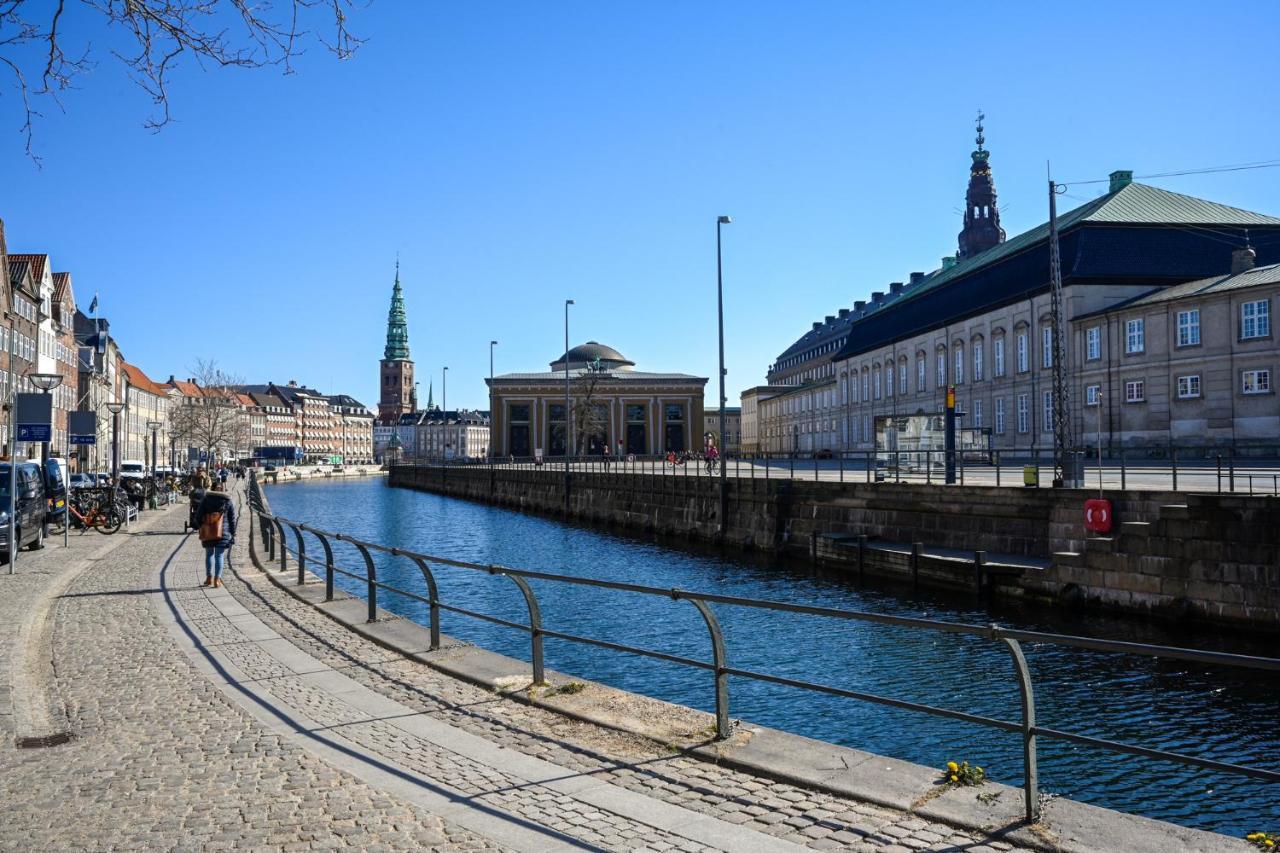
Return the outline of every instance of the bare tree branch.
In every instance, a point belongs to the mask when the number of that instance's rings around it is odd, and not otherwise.
[[[168,78],[183,56],[220,67],[258,68],[276,66],[289,73],[306,37],[312,35],[305,27],[307,21],[330,21],[331,35],[313,37],[340,60],[350,58],[363,42],[348,29],[348,10],[356,0],[227,0],[78,0],[70,5],[67,0],[0,0],[0,70],[8,70],[9,90],[18,94],[24,120],[18,130],[25,136],[28,156],[39,162],[32,149],[39,102],[49,100],[61,107],[58,95],[92,67],[88,37],[73,37],[74,47],[68,47],[69,32],[92,32],[96,29],[108,43],[121,43],[108,51],[125,66],[126,73],[151,98],[156,111],[143,122],[148,129],[159,130],[172,121]],[[91,19],[70,30],[66,24],[76,12]]]

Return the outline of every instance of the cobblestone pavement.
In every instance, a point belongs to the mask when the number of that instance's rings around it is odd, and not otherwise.
[[[988,852],[1019,850],[1006,842],[922,820],[909,814],[772,781],[664,751],[647,740],[626,736],[506,699],[403,658],[364,639],[281,590],[244,560],[228,589],[242,605],[295,646],[362,685],[417,712],[488,741],[654,799],[814,849],[900,853],[911,850]]]
[[[157,597],[153,576],[181,539],[160,531],[178,530],[185,507],[154,516],[153,530],[116,534],[129,540],[100,565],[82,573],[52,609],[55,689],[78,738],[67,745],[44,749],[16,749],[11,735],[0,746],[0,850],[266,850],[431,848],[453,850],[497,849],[498,845],[453,826],[437,816],[353,779],[268,729],[226,699],[215,685],[195,670],[170,637],[150,599]],[[68,557],[101,547],[102,537],[73,535],[70,554],[58,545],[19,560],[16,581],[0,574],[0,622],[6,635]]]

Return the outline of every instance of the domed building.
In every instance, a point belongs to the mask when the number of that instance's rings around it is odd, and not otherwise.
[[[649,373],[635,370],[635,363],[610,346],[592,340],[572,348],[550,362],[548,372],[503,374],[489,379],[492,447],[494,455],[524,457],[563,457],[567,451],[576,456],[603,455],[606,445],[612,454],[649,455],[700,448],[703,419],[703,394],[707,378],[678,373]],[[566,410],[566,384],[570,403]]]

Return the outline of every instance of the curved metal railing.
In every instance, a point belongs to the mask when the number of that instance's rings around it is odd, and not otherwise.
[[[364,583],[368,622],[377,622],[377,591],[386,590],[429,606],[430,651],[441,648],[441,611],[446,611],[529,634],[531,675],[535,685],[544,683],[544,637],[574,642],[705,670],[713,674],[717,739],[727,739],[732,733],[727,677],[733,676],[936,716],[1019,734],[1023,753],[1025,818],[1032,822],[1039,817],[1037,738],[1045,737],[1110,751],[1183,764],[1278,783],[1280,771],[1232,763],[1045,727],[1037,724],[1035,694],[1022,643],[1045,643],[1082,649],[1280,672],[1280,659],[1004,628],[995,624],[975,625],[651,586],[460,561],[369,542],[273,515],[256,495],[252,483],[249,510],[256,516],[268,563],[277,561],[281,572],[288,571],[288,556],[293,555],[299,585],[305,584],[308,561],[323,572],[326,602],[333,599],[335,574]],[[882,695],[730,666],[723,633],[712,604],[808,615],[983,638],[1000,642],[1009,653],[1021,700],[1021,719],[1012,721]],[[542,624],[541,608],[529,580],[628,592],[688,602],[697,609],[708,629],[712,662],[550,629]],[[527,624],[442,602],[432,566],[463,569],[509,578],[521,591],[529,615]],[[378,581],[374,552],[411,560],[423,575],[427,596]],[[350,544],[362,555],[364,574],[335,565],[331,540]],[[316,536],[324,552],[323,562],[307,556],[303,532]],[[257,567],[267,570],[257,552],[256,536],[250,535],[250,556]],[[286,527],[293,533],[295,548],[287,547]]]

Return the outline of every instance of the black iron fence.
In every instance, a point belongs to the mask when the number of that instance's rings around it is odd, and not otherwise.
[[[326,602],[333,599],[335,576],[341,575],[364,585],[368,622],[377,622],[379,590],[385,590],[428,606],[431,651],[441,648],[441,615],[446,612],[499,625],[528,635],[532,682],[544,684],[544,639],[551,638],[700,669],[709,673],[714,697],[717,740],[731,737],[729,676],[743,678],[921,713],[1005,731],[1021,738],[1025,819],[1035,821],[1039,815],[1037,739],[1043,737],[1110,751],[1280,783],[1280,771],[1100,738],[1038,725],[1034,688],[1022,644],[1043,643],[1082,649],[1280,672],[1280,659],[1011,629],[994,624],[978,625],[805,605],[588,578],[460,561],[377,544],[273,515],[262,501],[255,482],[251,484],[250,510],[255,519],[249,544],[252,561],[261,569],[287,572],[292,557],[298,585],[305,584],[309,565],[323,575]],[[1020,695],[1021,715],[1019,720],[1007,720],[733,666],[713,605],[776,611],[981,638],[1004,645]],[[539,601],[529,580],[556,585],[582,586],[683,601],[696,608],[707,628],[711,661],[706,661],[557,630],[543,625]],[[527,624],[442,602],[435,574],[440,569],[461,570],[508,579],[521,591],[527,610]],[[380,582],[374,552],[411,562],[421,574],[425,587],[415,592]],[[333,543],[349,544],[360,556],[363,566],[355,569],[335,563]],[[321,554],[308,554],[306,533],[318,542]]]
[[[727,477],[750,479],[806,479],[841,482],[903,482],[937,484],[946,482],[947,453],[937,450],[823,451],[780,453],[737,453],[713,461],[700,454],[550,457],[514,457],[438,459],[404,459],[401,464],[420,467],[485,469],[511,471],[549,471],[719,478],[722,466]],[[1161,447],[1115,448],[1099,459],[1095,448],[1078,451],[1084,488],[1139,489],[1280,495],[1280,447],[1214,448],[1170,445]],[[1052,484],[1054,448],[1032,446],[1021,448],[954,451],[955,482],[959,484],[1028,487]]]

